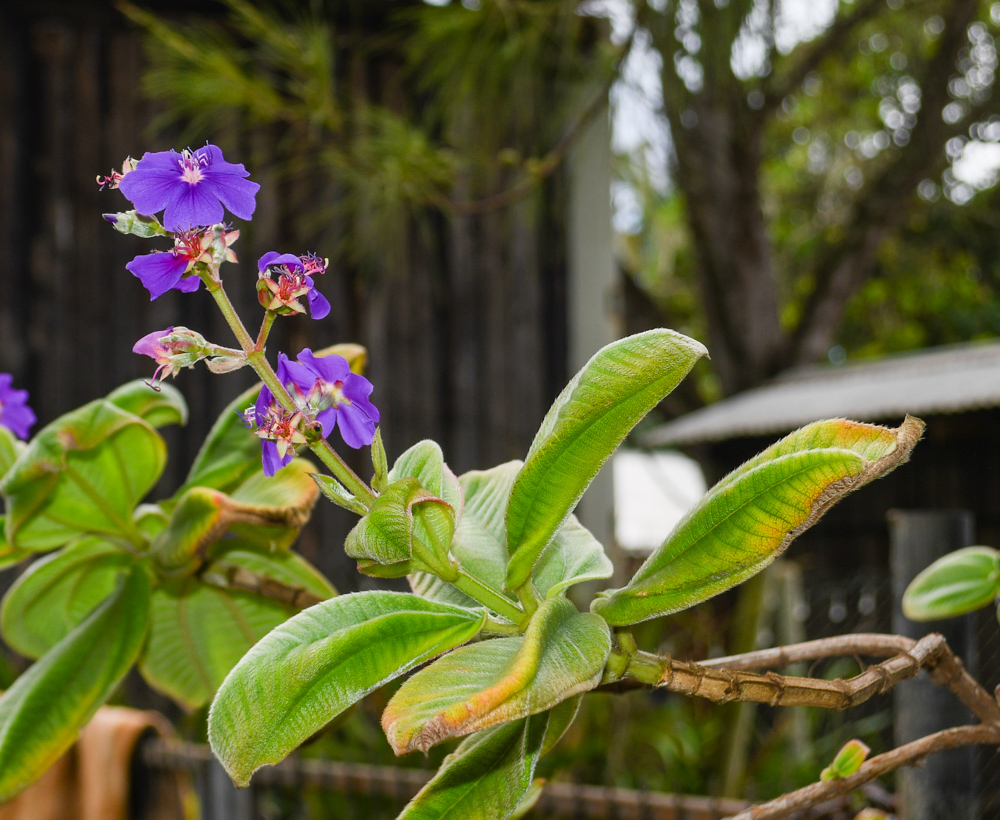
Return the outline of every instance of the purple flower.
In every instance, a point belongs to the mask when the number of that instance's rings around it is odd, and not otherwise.
[[[306,312],[298,300],[302,295],[306,296],[310,316],[315,319],[322,319],[330,313],[330,302],[316,289],[314,279],[308,274],[325,272],[326,266],[312,254],[302,257],[270,251],[258,260],[259,277],[257,286],[259,302],[266,309],[285,315]]]
[[[158,366],[152,378],[147,384],[155,390],[160,391],[159,383],[164,379],[174,375],[184,367],[190,367],[207,356],[207,343],[202,335],[185,327],[169,327],[163,330],[151,332],[137,341],[133,347],[133,353],[148,356],[154,360]]]
[[[200,261],[211,260],[215,234],[213,230],[181,231],[174,236],[175,248],[165,252],[153,252],[135,257],[125,268],[137,277],[150,293],[152,301],[172,289],[184,292],[193,292],[201,286],[201,280],[197,275],[185,276]],[[236,257],[230,246],[239,238],[239,232],[222,228],[221,239],[225,246],[225,260],[236,262]]]
[[[33,411],[27,406],[28,394],[26,390],[13,389],[11,386],[13,378],[10,374],[0,373],[0,425],[5,426],[21,439],[28,439],[30,427],[36,422],[36,417]]]
[[[245,178],[250,176],[242,164],[227,163],[218,147],[209,144],[196,150],[169,151],[144,154],[132,170],[118,180],[118,187],[142,215],[153,215],[164,209],[163,223],[167,230],[174,232],[223,222],[224,207],[238,217],[249,220],[255,211],[255,195],[261,186]]]
[[[280,353],[277,376],[289,390],[299,409],[294,416],[320,423],[323,436],[328,437],[337,426],[345,443],[355,449],[372,444],[380,413],[368,399],[374,387],[367,379],[352,372],[346,359],[334,354],[317,358],[309,348],[299,353],[297,362],[290,361],[286,355]],[[262,440],[264,472],[271,475],[291,460],[290,446],[301,442],[294,439],[287,427],[292,417],[280,412],[270,390],[263,386],[253,410],[259,434]]]

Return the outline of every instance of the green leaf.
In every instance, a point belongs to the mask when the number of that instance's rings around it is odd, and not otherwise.
[[[142,567],[136,567],[127,575],[114,593],[26,672],[0,698],[0,804],[8,800],[36,779],[71,746],[80,730],[109,696],[131,667],[143,644],[148,621],[150,590],[148,577]]]
[[[16,437],[7,427],[0,425],[0,480],[4,477],[18,457],[26,448],[27,445]]]
[[[545,737],[540,756],[548,754],[562,738],[576,718],[583,700],[583,694],[578,694],[559,703],[548,712],[549,718]]]
[[[323,496],[338,506],[363,517],[367,512],[367,508],[336,479],[330,476],[315,473],[310,475],[316,483]]]
[[[153,592],[150,631],[147,646],[139,663],[140,672],[150,685],[191,709],[200,707],[211,699],[230,670],[259,640],[299,611],[296,606],[242,589],[224,588],[234,577],[234,568],[262,579],[272,579],[293,590],[304,590],[321,600],[337,594],[320,573],[300,557],[290,552],[272,552],[237,538],[217,543],[212,549],[210,559],[201,576],[167,581]]]
[[[13,566],[34,554],[30,551],[16,548],[11,546],[6,537],[4,529],[5,516],[0,516],[0,570]]]
[[[820,781],[838,780],[851,776],[858,771],[870,753],[870,748],[860,740],[854,739],[845,744],[836,755],[831,765],[823,769],[820,776]]]
[[[416,478],[408,477],[396,481],[377,497],[367,513],[348,534],[344,548],[347,555],[358,560],[383,565],[392,565],[407,562],[413,555],[413,540],[416,527],[415,519],[419,517],[424,533],[432,532],[435,540],[443,540],[445,553],[454,529],[454,512],[452,507],[420,485]],[[425,536],[424,542],[433,549],[435,541]]]
[[[171,385],[161,381],[158,390],[150,387],[145,381],[137,380],[123,385],[110,393],[105,399],[126,411],[142,418],[155,427],[161,427],[173,424],[185,425],[188,417],[187,405],[181,393]]]
[[[459,479],[465,500],[464,511],[456,529],[451,548],[452,554],[468,572],[496,589],[501,589],[504,583],[507,554],[504,514],[511,488],[521,467],[521,461],[512,461],[485,471],[470,471]],[[610,577],[613,567],[599,542],[571,514],[566,522],[543,552],[536,566],[534,584],[542,596],[555,597],[576,583]],[[414,573],[410,580],[413,590],[422,596],[458,605],[477,606],[473,600],[446,582],[428,573]]]
[[[523,467],[514,484],[507,508],[507,541],[510,557],[506,580],[507,589],[515,589],[527,581],[538,558],[564,522],[597,473],[632,428],[678,384],[706,351],[701,344],[673,331],[658,328],[607,345],[588,362],[555,400],[535,437]]]
[[[94,535],[80,539],[64,549],[35,562],[14,584],[4,596],[0,617],[4,638],[16,651],[30,658],[37,658],[45,654],[79,624],[118,587],[122,579],[135,564],[135,558],[114,544]]]
[[[908,618],[917,621],[928,621],[953,617],[979,609],[994,601],[1000,591],[1000,554],[994,549],[982,546],[972,546],[953,552],[938,559],[916,576],[907,587],[902,599],[903,614]]]
[[[485,613],[433,603],[409,594],[385,592],[365,592],[334,598],[303,611],[267,635],[237,664],[222,685],[210,711],[209,736],[214,751],[237,785],[246,785],[257,767],[279,761],[351,705],[393,678],[478,634],[485,621]]]
[[[376,492],[382,492],[389,486],[387,457],[382,438],[380,428],[376,427],[375,433],[371,448],[371,453],[373,468],[373,475],[371,486]]]
[[[256,471],[262,468],[260,439],[246,428],[239,414],[256,401],[262,385],[257,384],[244,392],[226,407],[213,425],[194,461],[185,482],[175,495],[176,499],[189,489],[196,486],[203,486],[227,492],[231,492]]]
[[[424,751],[448,738],[465,735],[547,710],[569,697],[590,690],[599,683],[612,643],[606,622],[596,616],[580,614],[566,598],[556,598],[545,601],[534,615],[523,637],[491,639],[455,650],[414,675],[401,686],[383,713],[382,726],[397,756],[418,749]]]
[[[440,446],[432,440],[423,440],[409,448],[398,458],[388,476],[390,484],[408,477],[416,478],[422,487],[451,505],[457,518],[462,515],[463,499],[462,491],[459,481],[444,461]]]
[[[684,518],[623,589],[600,593],[590,608],[614,625],[625,625],[683,610],[730,588],[759,572],[781,554],[795,537],[815,523],[838,499],[905,462],[923,430],[922,422],[909,418],[896,430],[839,420],[820,422],[793,433],[719,482]]]
[[[547,714],[539,714],[479,732],[465,739],[454,752],[446,757],[437,773],[407,805],[397,820],[504,820],[512,815],[530,789],[548,723]]]
[[[156,537],[151,550],[158,567],[166,574],[176,576],[191,574],[201,566],[207,549],[231,529],[244,537],[279,548],[286,548],[309,517],[319,491],[309,474],[316,468],[304,459],[295,459],[271,479],[258,472],[241,484],[231,496],[219,491],[200,486],[192,487],[181,496],[171,515],[169,526]]]
[[[87,404],[59,418],[41,430],[0,483],[0,488],[7,501],[6,535],[14,546],[38,551],[60,546],[80,533],[102,533],[142,544],[143,539],[132,520],[133,509],[159,478],[165,464],[166,452],[164,441],[149,423],[103,399]]]

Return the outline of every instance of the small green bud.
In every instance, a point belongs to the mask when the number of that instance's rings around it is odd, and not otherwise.
[[[825,781],[842,779],[854,774],[858,771],[870,753],[870,748],[859,740],[853,739],[844,745],[837,754],[832,763],[821,772],[820,780]]]
[[[167,236],[171,235],[159,222],[155,217],[142,215],[133,210],[130,211],[103,215],[104,219],[110,223],[116,231],[145,238],[150,238],[156,236]]]

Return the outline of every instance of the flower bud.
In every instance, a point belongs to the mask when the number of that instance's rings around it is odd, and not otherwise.
[[[143,238],[150,238],[156,236],[168,236],[167,232],[155,217],[142,215],[133,210],[125,212],[103,215],[104,219],[110,223],[116,230],[124,234],[129,234],[139,236]]]
[[[158,383],[164,378],[175,375],[180,369],[191,366],[213,353],[213,348],[201,334],[184,327],[170,327],[160,331],[155,331],[141,338],[133,347],[133,352],[151,357],[159,365],[150,382],[151,387],[158,389]]]

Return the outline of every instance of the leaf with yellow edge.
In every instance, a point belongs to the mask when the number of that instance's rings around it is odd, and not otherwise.
[[[545,601],[535,613],[523,637],[498,638],[463,647],[444,656],[406,681],[389,703],[382,717],[382,726],[397,756],[418,749],[424,751],[448,738],[465,735],[549,709],[576,694],[588,691],[598,684],[611,647],[610,629],[600,617],[580,614],[570,601],[560,597]]]
[[[274,545],[286,548],[296,532],[308,519],[319,492],[309,473],[315,469],[307,460],[296,458],[271,479],[259,472],[241,484],[231,496],[220,491],[200,486],[191,488],[182,496],[173,510],[169,525],[153,541],[151,551],[158,567],[167,575],[182,576],[194,573],[203,562],[205,550],[232,528],[241,535],[260,542],[260,528],[277,532]],[[279,535],[283,528],[285,536]]]
[[[663,544],[644,563],[626,587],[600,594],[590,608],[613,625],[626,625],[685,609],[736,585],[759,572],[783,552],[795,537],[814,524],[830,507],[848,493],[885,474],[906,461],[924,429],[922,421],[909,417],[896,429],[839,420],[817,422],[787,436],[721,480],[675,528]]]

